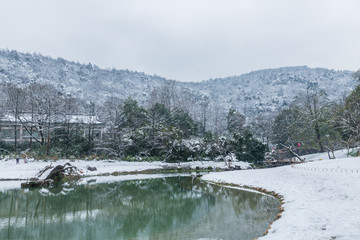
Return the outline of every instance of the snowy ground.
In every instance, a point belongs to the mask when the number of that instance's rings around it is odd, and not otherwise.
[[[68,160],[48,161],[31,161],[28,163],[24,163],[24,161],[20,159],[20,164],[17,164],[15,159],[5,161],[0,159],[0,191],[15,188],[20,188],[20,184],[25,180],[34,177],[42,169],[51,164],[54,166],[59,165],[63,165],[68,162],[77,167],[82,171],[84,176],[98,175],[116,172],[131,172],[147,170],[152,170],[172,168],[188,168],[195,169],[196,167],[205,168],[210,167],[223,169],[228,167],[222,162],[202,161],[204,162],[197,161],[179,164],[177,163],[172,164],[160,162],[130,162],[109,160],[101,161],[88,161],[80,160],[72,161]],[[249,166],[249,164],[244,162],[236,162],[232,165],[239,165],[243,167]],[[87,166],[96,167],[98,171],[87,171]],[[22,181],[3,181],[10,179],[25,179]]]
[[[360,239],[360,158],[344,158],[332,160],[327,160],[326,155],[319,154],[306,157],[313,162],[306,163],[297,165],[293,167],[289,166],[268,169],[225,172],[213,173],[203,176],[203,180],[208,180],[220,182],[264,188],[270,191],[274,191],[280,194],[284,197],[284,211],[281,218],[273,223],[268,235],[260,239],[293,239],[312,239],[317,240],[324,239]],[[340,151],[336,156],[343,156]]]
[[[307,163],[299,164],[293,167],[289,166],[268,169],[231,171],[212,173],[203,176],[204,180],[229,183],[264,188],[270,191],[275,191],[284,197],[284,211],[281,218],[273,223],[268,235],[261,238],[265,240],[272,239],[304,239],[308,240],[313,239],[360,239],[360,158],[346,158],[346,151],[336,152],[337,159],[328,160],[327,154],[315,154],[306,156]],[[80,161],[70,162],[84,171],[84,175],[90,175],[116,172],[128,172],[152,169],[162,169],[175,166],[196,168],[196,166],[204,168],[208,166],[224,168],[224,162],[196,162],[177,164],[168,164],[160,162],[149,163],[145,162],[99,161]],[[17,165],[14,160],[2,161],[0,160],[0,191],[20,187],[21,181],[1,181],[5,179],[13,179],[20,178],[25,179],[33,177],[39,170],[52,163],[53,165],[64,164],[69,160],[63,160],[52,162],[35,161],[26,164],[22,161]],[[133,176],[106,177],[98,178],[96,182],[126,180],[130,178],[142,178],[157,177],[150,175],[137,175]],[[87,166],[96,167],[98,171],[94,172],[86,171]],[[246,165],[238,162],[232,165]]]

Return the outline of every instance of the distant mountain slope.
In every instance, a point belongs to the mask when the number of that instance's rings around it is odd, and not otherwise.
[[[321,89],[325,89],[330,99],[333,100],[340,98],[343,94],[349,93],[354,87],[358,83],[353,79],[351,71],[338,71],[321,68],[310,68],[306,66],[299,66],[297,67],[286,67],[274,69],[268,69],[251,72],[243,75],[217,79],[211,79],[197,84],[193,84],[194,94],[200,94],[207,95],[215,102],[220,103],[228,108],[233,107],[237,109],[242,109],[245,113],[250,112],[255,112],[273,110],[286,105],[293,101],[294,97],[302,92],[305,92],[308,87],[315,86]]]
[[[92,101],[101,102],[108,96],[116,96],[122,98],[126,98],[130,96],[141,101],[144,101],[153,88],[160,86],[167,79],[160,77],[147,75],[143,73],[124,70],[109,70],[103,69],[91,64],[86,65],[68,61],[61,58],[54,59],[37,54],[25,54],[14,51],[0,50],[0,80],[4,82],[11,82],[21,84],[27,84],[31,82],[46,83],[54,85],[57,89],[65,94],[70,94],[77,98],[88,99]]]
[[[288,67],[255,71],[247,74],[218,79],[212,79],[196,83],[175,82],[182,90],[191,93],[199,100],[203,96],[209,96],[211,106],[218,106],[224,109],[233,107],[247,113],[255,113],[272,110],[290,103],[294,97],[309,86],[317,86],[326,90],[332,99],[339,98],[342,94],[350,92],[356,84],[351,71],[338,71],[320,68],[311,69],[305,66],[298,67]],[[49,83],[65,94],[70,94],[76,97],[102,103],[108,95],[123,98],[132,97],[142,103],[148,99],[152,90],[162,85],[167,80],[164,78],[126,70],[111,70],[103,69],[91,64],[86,65],[68,61],[60,58],[54,59],[37,54],[26,54],[15,51],[1,50],[0,55],[0,81],[27,84],[31,82]]]

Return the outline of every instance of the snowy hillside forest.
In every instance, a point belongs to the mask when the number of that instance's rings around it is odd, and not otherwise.
[[[102,69],[94,65],[71,62],[60,58],[54,59],[37,54],[26,54],[15,51],[0,50],[1,116],[14,115],[14,126],[22,125],[30,137],[30,142],[15,143],[9,148],[9,142],[1,141],[2,149],[15,150],[28,148],[37,145],[48,155],[80,155],[101,154],[126,157],[160,157],[172,161],[180,158],[185,161],[193,158],[212,159],[234,158],[257,162],[263,159],[266,150],[274,146],[293,147],[297,142],[305,151],[333,151],[344,144],[351,145],[357,144],[357,135],[346,122],[350,119],[351,99],[357,97],[355,87],[358,82],[351,71],[338,71],[319,68],[312,69],[305,66],[261,70],[242,75],[193,83],[168,80],[159,76],[126,70]],[[72,115],[90,116],[91,121],[82,122],[82,129],[70,124],[69,120]],[[101,134],[95,129],[102,127]],[[16,126],[14,130],[15,140],[17,133]],[[66,119],[61,123],[55,119]]]
[[[303,92],[309,87],[316,87],[326,91],[330,100],[336,100],[352,91],[356,83],[349,71],[338,71],[320,68],[311,69],[306,66],[261,70],[242,75],[208,80],[196,83],[173,81],[154,75],[147,75],[143,73],[126,70],[102,69],[90,63],[86,65],[68,61],[61,58],[54,59],[37,54],[20,53],[16,51],[2,50],[0,54],[0,81],[4,83],[11,83],[26,86],[31,83],[50,84],[61,94],[97,104],[102,104],[113,98],[125,99],[129,97],[137,100],[139,104],[145,107],[149,99],[158,94],[168,94],[171,100],[168,104],[173,106],[178,105],[186,107],[193,118],[200,121],[202,113],[207,115],[206,129],[220,131],[225,129],[225,116],[230,108],[235,109],[249,118],[255,116],[259,113],[273,111],[288,105],[293,101],[295,97]],[[157,91],[165,86],[169,87],[162,92]]]

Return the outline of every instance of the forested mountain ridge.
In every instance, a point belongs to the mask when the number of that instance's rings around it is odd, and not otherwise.
[[[106,156],[138,157],[142,156],[170,161],[187,161],[193,159],[236,159],[259,163],[264,159],[265,151],[275,144],[291,149],[295,143],[300,143],[304,151],[332,151],[340,147],[345,143],[349,146],[358,140],[357,133],[351,129],[359,123],[349,121],[360,118],[355,117],[358,101],[356,89],[358,72],[354,74],[350,71],[338,71],[321,68],[312,69],[305,66],[261,70],[237,76],[194,83],[168,80],[164,78],[126,70],[105,70],[91,64],[82,64],[68,61],[60,58],[54,59],[37,54],[26,54],[15,51],[2,50],[0,54],[0,90],[1,107],[0,115],[12,114],[15,118],[13,128],[1,134],[3,148],[16,151],[27,147],[34,148],[39,154],[71,156],[84,156],[94,153]],[[95,122],[91,121],[82,124],[83,129],[79,130],[65,121],[73,114],[88,116],[102,123],[102,132],[96,132]],[[22,145],[18,146],[18,136],[24,136],[17,130],[18,122],[25,128],[29,142],[19,140]],[[54,121],[59,116],[64,116],[65,122]],[[25,114],[30,114],[30,120],[25,119]],[[333,101],[343,97],[341,101]]]
[[[131,97],[142,102],[147,98],[149,93],[155,88],[161,85],[166,79],[161,77],[146,75],[143,73],[126,70],[102,69],[90,63],[86,65],[65,60],[61,58],[55,59],[38,54],[26,54],[15,51],[10,51],[4,50],[0,52],[0,81],[5,82],[9,82],[24,85],[34,82],[42,84],[51,84],[60,92],[64,94],[71,95],[76,98],[85,99],[95,102],[102,102],[109,96],[124,98]]]
[[[266,111],[271,111],[280,108],[289,104],[294,100],[294,97],[306,91],[307,87],[315,87],[325,90],[331,100],[339,99],[343,95],[351,92],[356,84],[351,71],[338,71],[321,68],[310,68],[306,66],[300,66],[296,67],[285,67],[281,68],[260,70],[241,75],[224,78],[212,79],[194,85],[199,94],[203,94],[208,95],[215,102],[221,103],[228,108],[241,109],[245,115]]]
[[[274,110],[287,105],[302,91],[306,91],[308,86],[315,86],[326,91],[330,99],[336,99],[350,92],[356,84],[351,71],[338,71],[321,68],[311,68],[304,66],[297,67],[286,67],[275,69],[260,70],[241,75],[224,78],[212,79],[195,83],[173,81],[178,88],[180,93],[185,93],[193,98],[192,102],[199,103],[204,97],[208,97],[210,106],[217,107],[225,112],[231,107],[238,110],[246,115]],[[143,73],[126,70],[103,69],[91,64],[80,64],[59,58],[55,59],[38,54],[21,53],[16,51],[2,50],[0,54],[0,81],[15,83],[22,85],[32,82],[43,83],[50,83],[61,93],[92,102],[104,102],[107,97],[117,97],[123,99],[131,97],[137,100],[140,104],[144,104],[149,99],[151,92],[170,80],[154,75],[147,75]]]

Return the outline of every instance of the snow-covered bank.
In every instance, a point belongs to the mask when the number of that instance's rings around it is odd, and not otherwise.
[[[289,166],[267,169],[211,173],[202,177],[205,180],[264,188],[267,190],[276,192],[280,194],[284,197],[284,211],[281,218],[274,222],[268,234],[260,239],[308,239],[312,239],[317,240],[324,239],[360,239],[360,171],[356,172],[355,169],[360,169],[360,158],[344,158],[333,160],[325,160],[301,164],[294,167]],[[345,168],[354,170],[355,171],[321,171],[324,169],[338,169]]]
[[[232,171],[213,173],[203,176],[203,180],[208,180],[263,188],[281,194],[284,198],[284,211],[281,218],[274,222],[268,234],[261,239],[336,239],[360,239],[360,158],[346,158],[331,160],[326,160],[326,156],[318,155],[306,158],[313,161],[298,165],[267,169]],[[71,163],[84,172],[84,176],[117,172],[131,172],[152,169],[162,169],[171,167],[194,168],[198,167],[205,168],[210,166],[214,168],[225,168],[224,162],[193,162],[177,164],[170,164],[159,162],[153,162],[93,161],[85,161],[79,160]],[[33,177],[40,170],[50,164],[56,165],[65,164],[69,160],[61,160],[54,162],[37,161],[26,164],[22,162],[18,165],[14,159],[9,161],[0,161],[0,179],[13,179],[20,178],[25,179]],[[21,181],[0,181],[0,191],[20,187]],[[132,179],[132,176],[122,176],[116,177],[110,176],[108,177],[96,178],[96,183]],[[158,177],[160,175],[137,175],[136,178]],[[98,171],[92,172],[86,170],[87,166],[96,167]],[[83,184],[88,184],[91,179],[83,179]],[[236,162],[232,164],[246,166],[245,163]],[[341,169],[348,169],[342,172]]]
[[[54,166],[59,165],[63,165],[68,162],[77,167],[82,171],[84,176],[98,175],[105,174],[110,174],[114,172],[131,172],[149,170],[157,170],[173,168],[187,168],[196,169],[196,167],[204,169],[209,167],[223,169],[228,167],[222,162],[204,161],[202,162],[198,161],[182,163],[147,162],[137,162],[115,161],[106,160],[104,161],[90,161],[78,160],[70,162],[69,160],[47,161],[31,161],[27,164],[20,160],[20,164],[16,164],[16,159],[5,161],[0,159],[0,191],[2,190],[14,188],[19,188],[21,181],[2,181],[8,179],[29,179],[33,177],[42,169],[51,164]],[[244,162],[235,162],[232,164],[244,167],[250,166],[249,164]],[[97,171],[91,171],[87,170],[88,166],[97,167]]]

